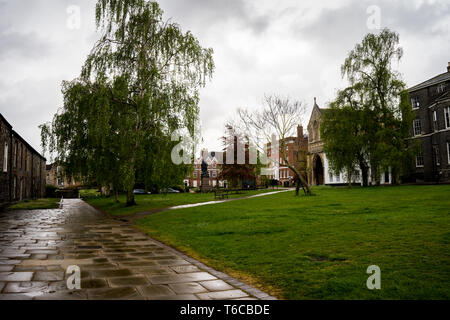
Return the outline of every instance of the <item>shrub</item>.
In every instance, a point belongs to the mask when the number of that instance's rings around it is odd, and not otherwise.
[[[56,191],[59,189],[55,186],[51,185],[46,185],[46,198],[55,198],[56,196]]]

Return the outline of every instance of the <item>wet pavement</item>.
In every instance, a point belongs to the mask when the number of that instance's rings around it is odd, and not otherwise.
[[[65,199],[61,209],[27,211],[23,210],[0,213],[0,299],[145,299],[158,300],[181,299],[185,300],[236,299],[275,299],[267,294],[227,275],[217,271],[171,248],[144,235],[127,224],[110,218],[79,199]],[[72,274],[65,271],[70,266],[78,266],[81,271],[81,289],[68,289],[67,280]]]

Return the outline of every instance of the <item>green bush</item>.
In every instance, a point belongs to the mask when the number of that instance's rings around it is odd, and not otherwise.
[[[46,194],[45,192],[46,198],[55,198],[56,196],[56,191],[59,189],[55,186],[51,185],[46,185]]]

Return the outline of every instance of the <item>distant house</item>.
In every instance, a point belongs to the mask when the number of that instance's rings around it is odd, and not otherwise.
[[[0,176],[0,205],[33,198],[41,198],[45,196],[45,171],[46,159],[25,141],[17,132],[13,130],[12,126],[0,113],[0,167],[1,171]]]
[[[308,138],[304,134],[303,126],[299,125],[297,127],[297,136],[287,137],[284,140],[284,144],[286,156],[290,164],[292,165],[306,176],[306,156],[308,148]],[[268,168],[272,174],[267,178],[279,181],[280,184],[285,187],[292,187],[295,183],[295,177],[294,173],[286,164],[282,158],[280,149],[278,153],[279,158]],[[268,158],[272,158],[274,150],[269,142],[267,145],[267,154]],[[282,140],[278,141],[279,148],[281,148]]]
[[[79,182],[74,180],[73,178],[69,179],[65,176],[64,171],[64,167],[61,165],[57,163],[53,163],[53,164],[46,165],[46,184],[60,188],[67,188],[79,186],[82,184]]]
[[[203,148],[201,156],[195,159],[193,169],[189,176],[184,179],[184,186],[189,187],[199,188],[201,185],[201,166],[203,159],[204,159],[208,166],[209,179],[208,180],[209,186],[214,187],[218,186],[221,187],[226,187],[226,180],[218,179],[221,172],[221,165],[223,162],[223,152],[209,152]]]
[[[447,67],[447,72],[438,75],[409,89],[408,88],[413,108],[416,112],[416,118],[413,122],[411,129],[411,133],[412,139],[416,139],[420,141],[422,149],[416,156],[415,164],[416,168],[414,177],[417,182],[450,182],[450,95],[449,91],[450,85],[450,61]]]

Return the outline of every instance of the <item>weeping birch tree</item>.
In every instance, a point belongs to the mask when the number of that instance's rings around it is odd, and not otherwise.
[[[165,179],[183,175],[184,171],[170,162],[170,153],[175,143],[169,139],[173,131],[183,129],[193,137],[198,117],[199,90],[211,78],[214,68],[212,49],[202,47],[197,39],[189,32],[183,32],[178,24],[163,20],[163,12],[157,3],[144,0],[99,0],[96,5],[96,24],[102,35],[88,56],[78,78],[63,83],[64,104],[55,116],[52,123],[41,126],[43,146],[56,155],[56,159],[65,165],[69,175],[89,177],[103,185],[127,191],[127,205],[136,204],[132,193],[138,171],[146,180],[154,178],[163,184]]]

